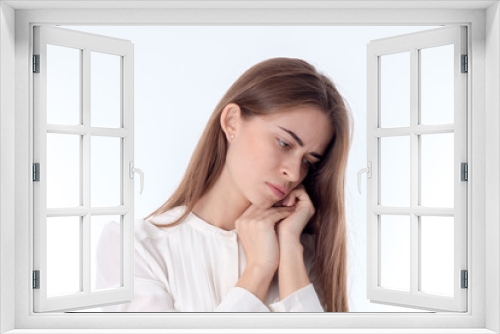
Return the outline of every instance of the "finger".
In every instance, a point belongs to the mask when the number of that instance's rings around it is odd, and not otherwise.
[[[294,209],[290,207],[280,207],[275,209],[277,209],[278,210],[274,210],[268,213],[262,220],[263,221],[270,224],[275,224],[287,217],[294,212]]]
[[[253,205],[250,205],[254,208],[248,208],[241,216],[237,221],[254,221],[258,222],[263,221],[267,221],[273,212],[289,212],[293,211],[293,208],[285,207],[286,206],[280,207],[274,207],[263,209]]]
[[[274,204],[273,207],[281,207],[286,206],[284,203],[284,202],[286,199],[286,198],[284,199],[279,201]]]
[[[298,201],[296,200],[303,201],[310,201],[310,199],[307,193],[303,187],[301,188],[296,188],[289,193],[282,201],[283,205],[288,206],[292,206]]]

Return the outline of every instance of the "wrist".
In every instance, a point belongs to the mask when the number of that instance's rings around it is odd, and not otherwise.
[[[265,265],[249,262],[246,267],[244,271],[251,275],[255,277],[259,277],[265,280],[266,279],[270,277],[272,278],[274,275],[278,267],[278,262],[275,266]]]
[[[271,275],[269,270],[260,266],[254,266],[249,265],[245,269],[242,275],[239,279],[235,286],[236,287],[240,287],[245,289],[253,294],[263,302],[264,302],[266,296],[271,282],[275,273],[272,271]]]
[[[304,250],[302,244],[295,242],[283,242],[280,246],[280,254],[279,269],[282,270],[284,266],[293,265],[297,265],[302,262],[303,264],[304,260],[303,258]]]
[[[291,248],[303,250],[303,246],[300,239],[300,235],[296,235],[288,232],[283,232],[278,234],[279,247],[281,249],[285,247],[287,248]]]
[[[289,243],[284,243],[282,247],[280,247],[279,281],[279,290],[280,300],[282,300],[299,289],[305,287],[310,283],[307,270],[305,265],[303,247],[300,243],[294,242]]]

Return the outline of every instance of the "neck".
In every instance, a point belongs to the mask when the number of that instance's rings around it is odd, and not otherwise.
[[[198,200],[193,209],[194,214],[208,223],[227,231],[235,230],[235,222],[243,213],[248,207],[250,203],[233,185],[232,179],[225,166],[220,176],[210,190]]]

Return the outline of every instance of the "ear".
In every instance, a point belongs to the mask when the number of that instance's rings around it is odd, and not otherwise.
[[[242,120],[241,109],[237,104],[233,103],[229,103],[222,111],[220,120],[222,129],[225,133],[226,137],[229,142],[233,141],[236,136],[238,131],[240,128],[240,124]],[[230,136],[233,135],[233,138]]]

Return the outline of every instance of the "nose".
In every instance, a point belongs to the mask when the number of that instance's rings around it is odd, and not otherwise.
[[[303,171],[301,167],[302,162],[301,159],[293,158],[289,158],[284,161],[281,168],[281,174],[286,176],[289,182],[295,182],[299,181],[302,176]]]

